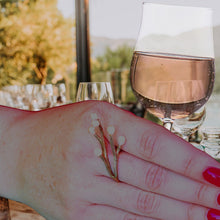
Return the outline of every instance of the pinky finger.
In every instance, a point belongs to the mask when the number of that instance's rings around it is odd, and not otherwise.
[[[98,205],[94,204],[89,206],[84,214],[82,220],[89,220],[87,219],[94,220],[158,220],[158,219],[141,216],[129,213],[119,209],[103,205]]]

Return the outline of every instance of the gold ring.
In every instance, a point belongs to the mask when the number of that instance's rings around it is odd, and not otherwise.
[[[104,134],[103,128],[101,124],[99,119],[96,114],[91,114],[92,122],[92,126],[89,128],[89,132],[96,137],[100,144],[101,148],[96,148],[94,152],[96,156],[97,156],[102,159],[103,162],[109,175],[114,181],[119,182],[118,171],[118,161],[120,152],[125,142],[125,137],[123,136],[119,136],[117,142],[118,140],[118,146],[115,146],[113,139],[113,135],[115,132],[115,128],[112,126],[107,127],[107,131],[109,136],[108,140],[110,144],[114,160],[112,164],[110,162],[108,154],[107,145],[105,139],[106,138]]]

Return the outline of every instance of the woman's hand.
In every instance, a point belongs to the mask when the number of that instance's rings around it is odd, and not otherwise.
[[[149,220],[153,219],[174,220],[203,220],[220,219],[219,205],[220,199],[220,164],[201,151],[195,148],[183,140],[162,127],[137,117],[110,104],[96,101],[88,101],[32,113],[23,112],[23,120],[16,123],[10,128],[3,138],[9,140],[13,132],[16,141],[18,158],[17,169],[20,173],[18,180],[20,187],[19,200],[31,206],[48,219],[53,220],[135,220]],[[105,138],[110,137],[106,129],[112,125],[115,129],[113,136],[114,144],[117,145],[117,138],[121,136],[125,137],[125,142],[119,155],[118,168],[119,183],[110,178],[103,162],[94,152],[100,147],[98,140],[89,132],[92,122],[91,115],[96,113],[104,130]],[[109,151],[110,162],[112,157]]]

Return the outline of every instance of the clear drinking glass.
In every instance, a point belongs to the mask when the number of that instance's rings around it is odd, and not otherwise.
[[[206,127],[208,128],[204,128],[201,130],[202,136],[202,140],[200,144],[205,152],[207,153],[218,161],[220,162],[220,128],[212,127]]]
[[[80,82],[78,89],[76,99],[77,102],[81,101],[90,100],[97,100],[106,101],[114,104],[114,101],[113,94],[110,82],[82,82],[81,84]]]
[[[212,92],[214,81],[214,51],[213,38],[212,11],[208,8],[191,7],[144,3],[143,6],[143,13],[141,26],[130,68],[131,76],[131,84],[134,92],[140,101],[150,113],[160,118],[163,122],[164,126],[170,130],[174,119],[186,117],[202,107],[208,100]]]
[[[67,103],[66,96],[66,88],[65,83],[58,83],[60,84],[53,85],[53,101],[55,106],[57,106],[62,105]]]
[[[6,86],[1,89],[10,95],[10,100],[8,96],[7,98],[8,98],[7,102],[8,100],[8,106],[16,108],[22,108],[23,106],[21,90],[21,87],[17,85],[8,85],[10,86]]]
[[[54,90],[53,89],[53,85],[51,84],[44,84],[46,85],[41,85],[41,89],[42,103],[42,109],[53,107],[53,94]]]

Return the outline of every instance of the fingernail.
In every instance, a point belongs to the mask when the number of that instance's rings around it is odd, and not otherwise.
[[[207,215],[207,219],[210,220],[220,220],[220,211],[212,209],[210,210],[209,211]]]
[[[219,187],[220,187],[220,169],[218,168],[211,167],[207,169],[203,172],[203,175],[204,179],[210,183],[211,183]]]
[[[217,198],[217,201],[220,206],[220,193]]]

